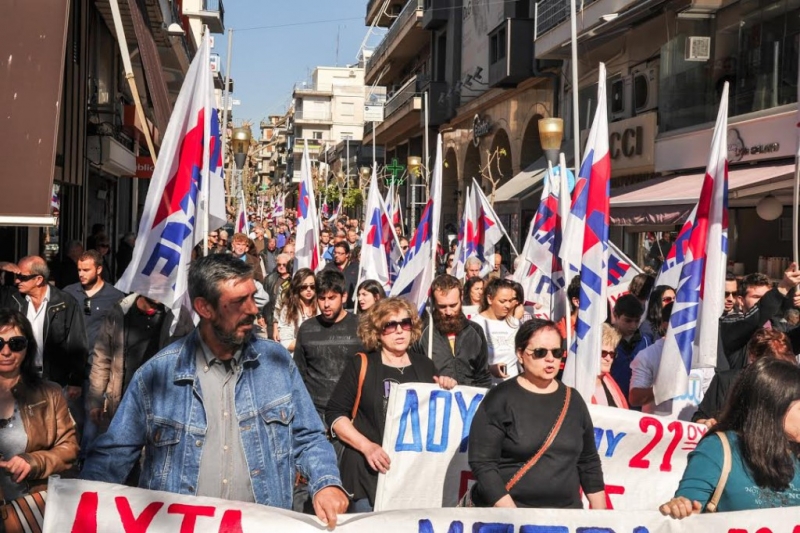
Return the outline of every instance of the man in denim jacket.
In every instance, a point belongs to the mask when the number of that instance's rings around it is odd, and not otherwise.
[[[201,319],[197,328],[188,336],[159,352],[136,372],[108,429],[88,452],[81,478],[123,484],[145,448],[139,487],[183,494],[215,497],[291,509],[293,488],[297,469],[308,481],[316,515],[331,528],[337,516],[348,508],[348,498],[341,486],[334,450],[326,438],[324,428],[294,363],[284,347],[251,335],[258,312],[254,299],[256,291],[251,266],[229,255],[212,255],[193,261],[189,273],[189,291],[193,307]]]

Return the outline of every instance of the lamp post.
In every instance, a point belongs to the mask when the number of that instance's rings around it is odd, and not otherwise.
[[[545,118],[538,120],[538,126],[541,145],[544,151],[547,161],[553,166],[559,165],[559,155],[563,138],[564,128],[563,119],[553,117],[551,118]]]
[[[236,183],[238,188],[244,191],[242,176],[242,172],[245,165],[252,136],[249,127],[241,127],[233,130],[231,142],[233,151],[237,177]]]
[[[410,180],[411,192],[411,223],[410,230],[413,232],[416,228],[416,194],[417,182],[421,169],[422,161],[420,156],[409,156],[407,159],[407,168],[412,179]]]

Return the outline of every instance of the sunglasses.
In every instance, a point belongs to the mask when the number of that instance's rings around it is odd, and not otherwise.
[[[724,292],[725,298],[726,298],[738,295],[736,291],[726,291]]]
[[[39,276],[38,274],[28,274],[26,275],[17,273],[15,274],[14,275],[15,279],[20,281],[21,282],[26,282],[31,280]]]
[[[7,340],[0,338],[0,351],[7,345],[12,352],[20,352],[26,349],[28,344],[27,338],[23,336],[16,336]]]
[[[611,359],[615,359],[616,355],[616,351],[601,350],[601,357],[603,358],[610,357]]]
[[[564,355],[565,350],[562,348],[546,349],[548,348],[536,348],[529,350],[527,349],[523,351],[535,359],[542,359],[546,357],[550,353],[556,359],[561,359]]]
[[[279,267],[286,267],[289,266],[285,263],[277,263],[276,266]]]
[[[385,324],[382,331],[384,335],[388,335],[397,331],[398,326],[404,331],[411,331],[413,323],[411,318],[406,318],[399,321],[390,321]]]
[[[676,298],[669,296],[667,296],[662,298],[662,303],[667,304],[672,303],[675,299]]]
[[[302,284],[304,285],[300,285],[300,290],[306,290],[310,289],[315,290],[315,284]]]

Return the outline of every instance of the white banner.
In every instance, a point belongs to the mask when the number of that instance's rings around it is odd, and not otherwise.
[[[50,479],[44,533],[258,533],[269,532],[292,533],[319,533],[326,529],[315,517],[258,505],[207,498],[180,495],[94,482],[60,479]],[[389,512],[341,516],[335,531],[342,533],[459,533],[467,532],[480,533],[675,533],[705,531],[736,533],[789,533],[800,531],[800,516],[795,508],[701,515],[677,521],[662,516],[657,512],[629,512],[539,509],[473,509],[438,509]]]
[[[460,386],[451,391],[442,390],[435,385],[413,383],[393,387],[389,399],[383,446],[392,461],[388,474],[379,476],[375,505],[376,511],[454,506],[474,480],[467,461],[467,443],[470,423],[487,389]],[[685,468],[688,455],[706,431],[706,426],[621,409],[589,405],[595,429],[595,439],[602,462],[609,508],[620,510],[653,510],[673,496]]]

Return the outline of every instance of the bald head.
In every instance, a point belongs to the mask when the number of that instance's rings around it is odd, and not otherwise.
[[[17,278],[17,287],[21,294],[36,296],[43,293],[46,289],[50,273],[47,264],[43,258],[36,256],[26,256],[21,259],[18,264],[20,274]]]

